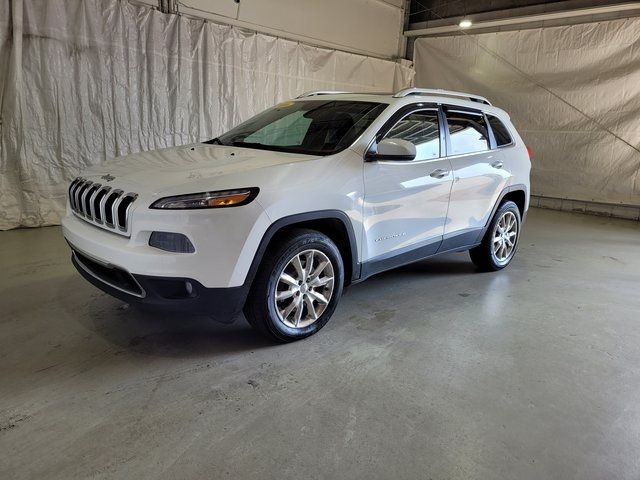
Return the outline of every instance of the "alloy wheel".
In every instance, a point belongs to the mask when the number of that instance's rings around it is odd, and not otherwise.
[[[329,258],[321,251],[314,249],[308,249],[296,254],[287,263],[279,275],[274,295],[276,310],[281,321],[290,328],[302,328],[307,327],[317,321],[328,306],[334,292],[334,268]]]
[[[492,239],[492,247],[491,251],[496,263],[502,266],[509,262],[515,251],[518,233],[518,222],[515,214],[511,211],[506,211],[499,219],[494,228]]]

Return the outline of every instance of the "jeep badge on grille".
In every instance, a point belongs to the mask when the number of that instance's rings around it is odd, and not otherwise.
[[[107,174],[99,177],[107,182],[113,181],[115,178],[115,177],[109,174]]]

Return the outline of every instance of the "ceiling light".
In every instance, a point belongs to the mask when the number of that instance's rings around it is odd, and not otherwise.
[[[468,28],[472,26],[472,22],[471,20],[467,18],[464,18],[460,21],[459,26],[460,28],[464,29]]]

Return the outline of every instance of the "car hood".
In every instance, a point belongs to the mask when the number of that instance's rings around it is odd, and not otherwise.
[[[317,156],[244,148],[204,144],[193,144],[184,146],[127,155],[110,160],[83,172],[82,176],[95,182],[116,187],[126,186],[137,191],[152,194],[159,194],[169,189],[173,190],[187,184],[211,185],[204,189],[212,188],[211,180],[217,177],[238,176],[247,172],[259,171],[277,166],[316,159]],[[237,187],[254,186],[248,184]]]

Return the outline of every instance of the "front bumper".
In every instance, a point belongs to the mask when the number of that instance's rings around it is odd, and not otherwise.
[[[219,288],[238,287],[244,285],[261,238],[270,224],[264,210],[255,202],[244,206],[224,209],[184,211],[159,211],[138,207],[132,212],[130,235],[126,236],[111,232],[87,222],[68,209],[67,214],[62,220],[63,233],[66,240],[77,249],[104,263],[117,266],[134,274],[157,277],[192,278],[208,288]],[[148,245],[153,231],[184,234],[195,247],[195,253],[180,253],[168,252]]]
[[[242,310],[248,291],[248,287],[207,288],[195,279],[176,277],[163,277],[132,274],[121,268],[100,261],[85,254],[70,244],[72,251],[72,263],[84,278],[98,288],[109,294],[126,302],[141,305],[159,311],[184,313],[194,315],[206,315],[225,323],[231,323]]]

